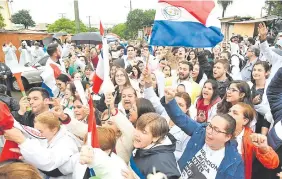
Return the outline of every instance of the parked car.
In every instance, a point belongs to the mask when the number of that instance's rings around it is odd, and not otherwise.
[[[14,73],[18,72],[22,72],[21,76],[23,84],[25,88],[25,89],[29,89],[31,85],[39,85],[42,83],[42,79],[40,75],[43,71],[45,67],[47,61],[49,57],[49,55],[45,55],[44,57],[35,62],[26,64],[25,66],[18,66],[10,70]],[[20,91],[18,84],[15,78],[13,78],[12,83],[12,87],[14,91]]]

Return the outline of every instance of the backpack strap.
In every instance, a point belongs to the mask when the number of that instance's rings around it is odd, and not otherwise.
[[[140,179],[146,179],[146,178],[139,169],[136,164],[133,158],[133,156],[131,156],[130,161],[130,165],[133,171],[137,174]]]

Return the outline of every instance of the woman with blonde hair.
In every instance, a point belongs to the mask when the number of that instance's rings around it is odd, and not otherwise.
[[[0,178],[3,179],[16,179],[20,178],[27,179],[43,179],[38,170],[33,166],[29,164],[21,162],[22,161],[16,160],[8,160],[10,161],[1,162],[0,165]]]
[[[59,118],[55,116],[52,112],[46,111],[36,116],[34,125],[35,127],[47,141],[47,145],[42,145],[39,140],[35,139],[28,139],[24,136],[20,130],[14,128],[5,132],[4,137],[8,140],[16,142],[19,146],[20,152],[27,163],[31,164],[36,167],[50,179],[54,178],[59,179],[71,179],[73,169],[68,167],[67,162],[70,160],[71,156],[79,152],[78,149],[79,144],[76,140],[75,137],[64,128],[60,127],[60,123]]]

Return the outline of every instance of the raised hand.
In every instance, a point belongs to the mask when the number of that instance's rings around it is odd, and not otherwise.
[[[170,87],[166,87],[168,88],[165,88],[165,102],[168,103],[174,99],[176,93],[174,89]]]
[[[20,115],[24,115],[24,114],[27,110],[28,107],[30,107],[30,104],[28,100],[27,101],[27,96],[23,97],[22,97],[19,102],[20,108],[18,112]]]
[[[258,31],[260,39],[261,40],[266,40],[267,38],[268,29],[267,28],[265,24],[266,23],[260,23],[258,27]]]
[[[93,148],[89,146],[82,146],[80,153],[80,162],[82,165],[87,164],[88,164],[88,165],[92,163],[94,159]]]
[[[250,136],[252,143],[264,152],[268,152],[267,151],[269,148],[267,141],[267,137],[266,136],[261,134],[254,133],[250,135]]]

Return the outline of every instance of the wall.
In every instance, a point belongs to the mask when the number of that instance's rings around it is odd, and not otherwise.
[[[4,43],[8,44],[10,42],[18,49],[22,40],[41,40],[45,38],[46,37],[51,36],[48,34],[43,34],[19,33],[3,32],[1,33],[0,31],[0,43],[1,47],[2,47]],[[4,62],[5,58],[2,48],[1,48],[0,53],[0,61],[3,62]],[[19,60],[20,54],[18,50],[17,53],[16,53]]]
[[[234,27],[233,31],[235,34],[239,34],[244,37],[246,34],[249,37],[253,37],[255,25],[255,23],[237,23],[233,25],[235,26]]]

